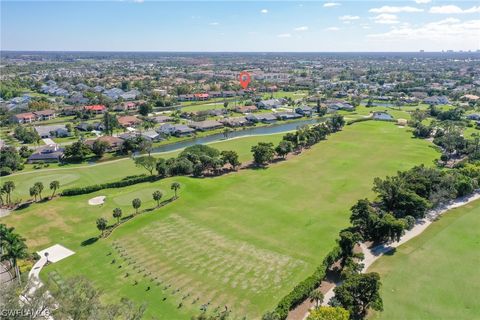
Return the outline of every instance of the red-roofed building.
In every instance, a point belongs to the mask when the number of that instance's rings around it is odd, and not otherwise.
[[[104,113],[107,109],[104,105],[91,105],[89,106],[85,106],[84,109],[93,113],[98,114]]]
[[[36,118],[35,114],[31,113],[21,113],[13,116],[13,120],[18,123],[30,123],[35,121],[36,119]]]
[[[209,94],[207,93],[198,93],[194,94],[195,101],[196,100],[202,101],[210,99],[209,98]]]

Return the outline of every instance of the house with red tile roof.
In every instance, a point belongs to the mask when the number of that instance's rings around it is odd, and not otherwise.
[[[84,106],[84,109],[93,113],[98,114],[104,113],[107,109],[104,105],[91,105],[87,106]]]

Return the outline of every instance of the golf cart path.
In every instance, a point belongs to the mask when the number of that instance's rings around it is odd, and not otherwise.
[[[425,231],[431,223],[435,221],[438,217],[450,210],[466,205],[476,200],[480,199],[480,190],[476,190],[473,194],[452,200],[445,204],[441,205],[436,208],[429,211],[424,219],[417,220],[415,225],[411,230],[407,230],[404,235],[400,239],[400,241],[393,242],[376,246],[372,248],[368,248],[367,244],[363,243],[359,243],[364,255],[364,258],[361,262],[364,266],[361,272],[365,273],[372,264],[383,255],[388,252],[405,243],[419,235]],[[328,304],[334,296],[334,288],[342,282],[334,284],[325,294],[322,306],[328,306]],[[310,312],[310,308],[304,315],[303,317],[290,317],[286,319],[295,320],[303,320],[307,318]]]

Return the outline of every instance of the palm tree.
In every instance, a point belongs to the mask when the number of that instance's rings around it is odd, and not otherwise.
[[[18,259],[22,259],[27,257],[28,255],[27,247],[25,243],[25,239],[21,238],[18,234],[11,232],[6,234],[4,241],[4,253],[1,259],[9,259],[13,266],[17,277],[20,284],[21,284],[20,271],[17,262]]]
[[[155,191],[152,195],[153,199],[157,202],[157,207],[160,207],[160,201],[163,195],[163,193],[162,192],[157,190],[158,191]]]
[[[309,296],[310,302],[315,302],[315,308],[317,308],[323,303],[324,297],[323,293],[318,290],[312,290]]]
[[[59,181],[55,180],[51,182],[50,183],[50,190],[54,190],[53,191],[51,198],[53,198],[57,189],[61,186],[60,185]]]
[[[34,185],[34,187],[36,187],[38,191],[38,194],[40,198],[41,201],[42,199],[42,194],[41,194],[44,188],[44,186],[42,182],[36,182]]]
[[[5,190],[2,188],[0,188],[0,205],[2,205],[3,206],[5,202],[4,203],[3,195],[6,194]]]
[[[3,186],[2,188],[5,192],[7,195],[7,199],[6,197],[7,203],[9,206],[11,202],[11,194],[15,188],[15,185],[13,181],[6,181]]]
[[[96,222],[97,228],[103,233],[101,234],[102,236],[104,235],[104,231],[107,227],[108,222],[107,221],[106,219],[102,218],[98,218]]]
[[[117,219],[117,223],[119,223],[119,220],[122,215],[122,210],[119,208],[115,208],[113,211],[113,217]]]
[[[30,196],[34,196],[34,200],[36,203],[37,199],[38,193],[38,188],[35,186],[34,186],[30,188],[29,191]]]
[[[174,190],[175,196],[176,199],[177,197],[177,190],[180,189],[181,186],[180,185],[178,182],[173,182],[171,185],[171,190]]]
[[[138,214],[138,209],[140,208],[141,204],[141,200],[137,198],[136,198],[132,201],[132,205],[135,210],[135,214]]]

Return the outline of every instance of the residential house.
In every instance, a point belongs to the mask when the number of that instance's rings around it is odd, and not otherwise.
[[[450,103],[449,99],[445,96],[433,96],[426,98],[422,101],[425,103],[431,105],[441,105],[448,104]]]
[[[103,105],[91,105],[87,106],[84,106],[83,109],[96,114],[101,114],[105,112],[106,112],[107,108]]]
[[[43,120],[47,120],[54,119],[56,116],[56,112],[53,110],[40,110],[42,111],[37,111],[33,112],[35,115],[37,120],[41,121]]]
[[[161,134],[179,136],[177,137],[187,136],[193,134],[195,131],[195,129],[189,127],[189,126],[182,124],[172,124],[166,123],[168,124],[164,124],[157,129],[157,132]]]
[[[223,127],[223,124],[217,121],[213,120],[204,120],[206,121],[193,122],[189,123],[188,126],[197,130],[203,131],[212,130]]]
[[[284,102],[283,99],[271,99],[267,100],[264,100],[257,102],[257,107],[260,109],[271,109],[278,108],[282,106]]]
[[[28,163],[43,162],[60,162],[64,154],[64,149],[59,147],[58,145],[47,145],[49,146],[42,147],[38,149],[32,154],[28,157],[27,161]]]
[[[301,115],[306,116],[312,116],[313,112],[313,109],[311,107],[307,106],[303,105],[305,106],[300,106],[296,108],[295,107],[295,112]]]
[[[209,100],[209,94],[207,93],[195,93],[194,95],[194,99],[198,101],[202,101]]]
[[[476,121],[480,120],[480,114],[469,114],[468,116],[467,114],[467,119],[472,120],[476,120]]]
[[[134,127],[141,123],[143,121],[135,116],[122,116],[117,119],[119,124],[124,127]]]
[[[302,117],[303,116],[295,112],[278,112],[273,115],[275,115],[277,119],[282,120],[288,120],[297,119]]]
[[[142,131],[144,132],[139,133],[139,135],[146,139],[150,141],[158,141],[162,140],[162,138],[161,134],[157,133],[156,131],[152,129],[153,130]]]
[[[124,140],[118,137],[108,136],[102,136],[94,140],[87,140],[85,143],[91,147],[95,141],[99,141],[104,142],[108,145],[107,147],[107,151],[110,152],[120,150],[123,144]]]
[[[119,94],[119,98],[120,97],[125,100],[135,100],[140,94],[141,93],[137,90],[130,90],[130,91],[123,93]],[[115,98],[114,100],[116,100]]]
[[[261,114],[247,114],[245,118],[250,121],[256,123],[256,122],[271,123],[277,121],[277,120],[276,116],[272,113],[263,113]]]
[[[166,116],[157,116],[152,118],[155,122],[160,123],[162,123],[167,122],[172,120],[172,117]]]
[[[232,117],[230,118],[226,118],[219,121],[225,125],[225,126],[234,127],[239,127],[247,125],[251,122],[244,117]]]
[[[237,106],[235,109],[236,112],[245,114],[248,113],[259,111],[257,107],[253,105],[248,105],[250,106]]]
[[[355,107],[348,103],[343,102],[339,101],[340,102],[327,103],[327,108],[331,111],[344,110],[348,111],[352,111],[356,108]]]
[[[42,139],[46,138],[59,137],[65,137],[70,136],[70,132],[67,129],[65,125],[50,125],[48,126],[35,126],[34,128]]]
[[[12,120],[18,123],[31,123],[35,121],[36,119],[36,117],[34,113],[29,112],[27,113],[23,113],[17,114],[12,117]]]

